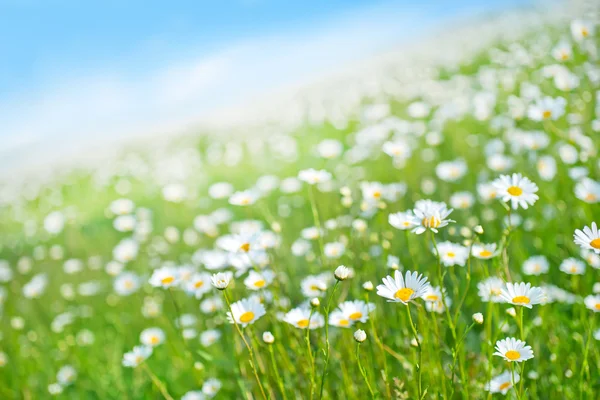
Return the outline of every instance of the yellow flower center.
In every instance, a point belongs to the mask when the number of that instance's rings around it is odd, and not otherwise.
[[[378,199],[381,197],[382,193],[379,191],[374,191],[373,193],[373,197],[377,199]]]
[[[159,338],[156,336],[151,336],[149,340],[151,344],[153,344],[154,345],[159,343]]]
[[[350,313],[349,318],[352,320],[356,320],[362,318],[362,313],[360,312],[355,312],[351,314]]]
[[[591,202],[593,202],[597,200],[597,198],[594,194],[590,193],[589,193],[585,196],[585,200]]]
[[[248,198],[242,198],[240,202],[240,204],[244,205],[248,205],[250,203],[250,199]]]
[[[259,280],[254,283],[254,285],[255,287],[260,288],[264,287],[266,283],[266,281],[264,280]]]
[[[173,276],[169,276],[162,279],[161,278],[161,283],[166,285],[172,283],[174,281],[174,277]]]
[[[515,304],[529,304],[530,302],[530,298],[526,296],[517,296],[513,298],[512,301]]]
[[[314,291],[321,290],[317,285],[314,285],[310,286],[310,289]]]
[[[245,252],[249,252],[250,248],[250,244],[248,243],[244,243],[240,246],[240,250],[244,251]]]
[[[455,257],[455,253],[453,252],[449,252],[448,251],[447,256],[452,258]]]
[[[497,296],[499,296],[501,293],[501,289],[497,288],[491,288],[490,290],[490,294]]]
[[[561,55],[561,59],[563,60],[567,60],[569,57],[568,53],[564,52],[562,52]]]
[[[593,239],[590,243],[590,246],[596,249],[600,249],[600,238],[595,238],[597,239]]]
[[[129,289],[133,288],[133,282],[129,280],[126,280],[124,283],[124,287],[127,289]]]
[[[304,328],[308,327],[309,323],[309,320],[307,319],[302,319],[297,322],[297,326]]]
[[[411,297],[414,292],[415,291],[409,288],[403,288],[399,290],[394,294],[395,298],[399,299],[404,302],[407,302]]]
[[[245,323],[247,323],[253,320],[255,316],[253,312],[249,311],[247,311],[240,316],[240,322]]]
[[[552,116],[552,112],[549,110],[544,110],[542,114],[542,115],[544,119],[548,119]]]
[[[343,319],[339,321],[339,325],[342,326],[347,326],[349,325],[349,321],[344,319]]]
[[[492,254],[493,253],[488,250],[483,250],[480,252],[480,256],[483,257],[490,257]]]
[[[407,221],[404,221],[403,224],[403,226],[407,227],[411,224]]]
[[[440,298],[438,296],[434,294],[431,294],[426,296],[426,300],[431,301],[436,301]]]
[[[514,361],[520,358],[520,354],[518,351],[512,350],[510,350],[505,353],[505,357],[512,361]]]
[[[589,34],[589,33],[588,29],[584,28],[581,29],[581,34],[583,37],[587,37]]]
[[[441,221],[434,216],[432,216],[428,218],[423,218],[422,223],[423,226],[425,227],[432,228],[436,228],[440,225]]]
[[[204,282],[202,281],[198,281],[194,284],[194,288],[197,288],[195,289],[201,288],[204,284]]]
[[[522,189],[516,186],[512,186],[507,189],[507,191],[508,193],[513,196],[519,196],[523,193]]]
[[[506,383],[502,383],[499,387],[500,390],[504,390],[509,388],[510,386],[511,388],[511,383],[509,382],[504,382]]]

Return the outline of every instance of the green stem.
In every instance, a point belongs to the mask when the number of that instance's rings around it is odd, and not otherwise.
[[[409,321],[415,340],[417,344],[418,352],[418,363],[416,367],[417,368],[418,382],[418,399],[422,399],[422,379],[421,375],[422,367],[422,353],[421,344],[419,340],[417,331],[415,326],[413,322],[410,310],[410,307],[407,303],[406,307]]]
[[[330,355],[329,329],[329,313],[332,299],[339,283],[337,279],[335,284],[328,300],[325,312],[325,330],[326,340],[325,357],[325,361],[324,366],[322,372],[320,390],[320,394],[319,399],[323,399],[323,393],[325,380],[328,373],[328,367]]]
[[[371,398],[374,399],[376,398],[375,394],[372,388],[368,378],[365,370],[362,366],[359,353],[360,345],[361,344],[357,342],[356,351],[356,357],[359,369],[364,379],[369,391],[371,395]]]

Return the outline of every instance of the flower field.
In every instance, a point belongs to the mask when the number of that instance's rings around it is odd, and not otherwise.
[[[267,123],[258,131],[180,136],[145,150],[128,147],[114,151],[104,162],[57,173],[42,170],[34,179],[15,180],[0,187],[0,399],[367,399],[596,399],[600,397],[600,165],[600,93],[599,34],[595,21],[586,17],[535,26],[518,40],[498,40],[458,64],[390,70],[373,85],[357,86],[338,97],[299,106],[303,110],[291,124]]]

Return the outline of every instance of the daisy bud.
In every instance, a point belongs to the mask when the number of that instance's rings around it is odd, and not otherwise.
[[[472,317],[475,323],[479,324],[483,324],[484,320],[483,314],[481,313],[474,313]]]
[[[475,226],[473,230],[474,230],[475,233],[479,234],[483,234],[484,232],[483,227],[480,225],[476,225],[478,226]]]
[[[351,197],[343,197],[341,202],[344,207],[349,208],[353,203],[353,201]]]
[[[372,291],[374,288],[374,286],[372,282],[370,281],[364,282],[362,286],[364,290],[368,291]]]
[[[341,265],[336,268],[336,269],[334,273],[335,277],[338,281],[343,281],[349,278],[350,274],[350,269],[345,266]]]
[[[273,344],[275,339],[271,332],[267,331],[265,331],[262,336],[263,341],[267,344]]]
[[[593,293],[598,294],[600,293],[600,282],[596,282],[593,286]]]
[[[340,193],[345,197],[351,196],[352,193],[350,188],[346,186],[345,186],[340,189]]]
[[[211,282],[213,286],[219,290],[225,290],[231,282],[232,276],[231,272],[221,272],[214,274],[211,278]]]
[[[506,313],[509,315],[513,317],[516,317],[516,312],[515,308],[512,307],[508,309],[507,308]]]
[[[311,299],[310,303],[312,307],[316,308],[320,306],[320,299],[315,297]]]
[[[354,339],[359,343],[360,343],[364,342],[367,338],[366,332],[364,330],[360,329],[359,329],[355,331],[354,335]]]

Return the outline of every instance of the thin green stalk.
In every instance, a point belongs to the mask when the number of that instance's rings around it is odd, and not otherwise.
[[[169,400],[174,400],[172,396],[169,394],[167,389],[163,382],[152,372],[146,363],[143,363],[142,366],[143,368],[147,373],[153,382],[156,387],[158,388],[162,395],[164,399]]]
[[[314,396],[315,378],[315,361],[312,352],[311,344],[310,339],[310,324],[314,311],[312,307],[309,315],[308,324],[306,328],[305,337],[305,341],[307,348],[307,352],[309,360],[310,366],[309,370],[310,378],[310,397],[312,400]]]
[[[360,347],[360,343],[358,342],[357,341],[356,350],[356,357],[359,369],[364,379],[372,398],[373,399],[377,398],[376,397],[375,393],[372,388],[366,373],[365,369],[363,368],[361,363],[359,351]]]
[[[329,329],[329,313],[332,299],[339,283],[340,282],[336,280],[328,301],[325,312],[325,324],[326,346],[324,353],[325,357],[325,361],[323,369],[321,378],[320,393],[319,399],[323,399],[323,393],[325,380],[328,373],[328,367],[330,355]]]
[[[226,291],[223,291],[224,296],[229,310],[231,314],[234,325],[238,333],[242,339],[249,353],[250,359],[250,365],[262,395],[265,400],[267,399],[267,397],[261,382],[256,368],[254,355],[251,347],[247,341],[237,322],[233,316],[233,311],[230,302],[226,293]]]
[[[417,368],[418,382],[418,399],[422,398],[422,352],[421,344],[419,340],[417,331],[415,326],[413,322],[410,310],[410,307],[407,303],[406,307],[409,321],[415,340],[417,344],[418,352],[418,363],[416,367]]]
[[[271,345],[268,345],[268,347],[272,364],[272,365],[275,375],[278,387],[279,387],[283,399],[286,400],[287,398],[283,382],[281,378],[274,354],[273,350]]]

